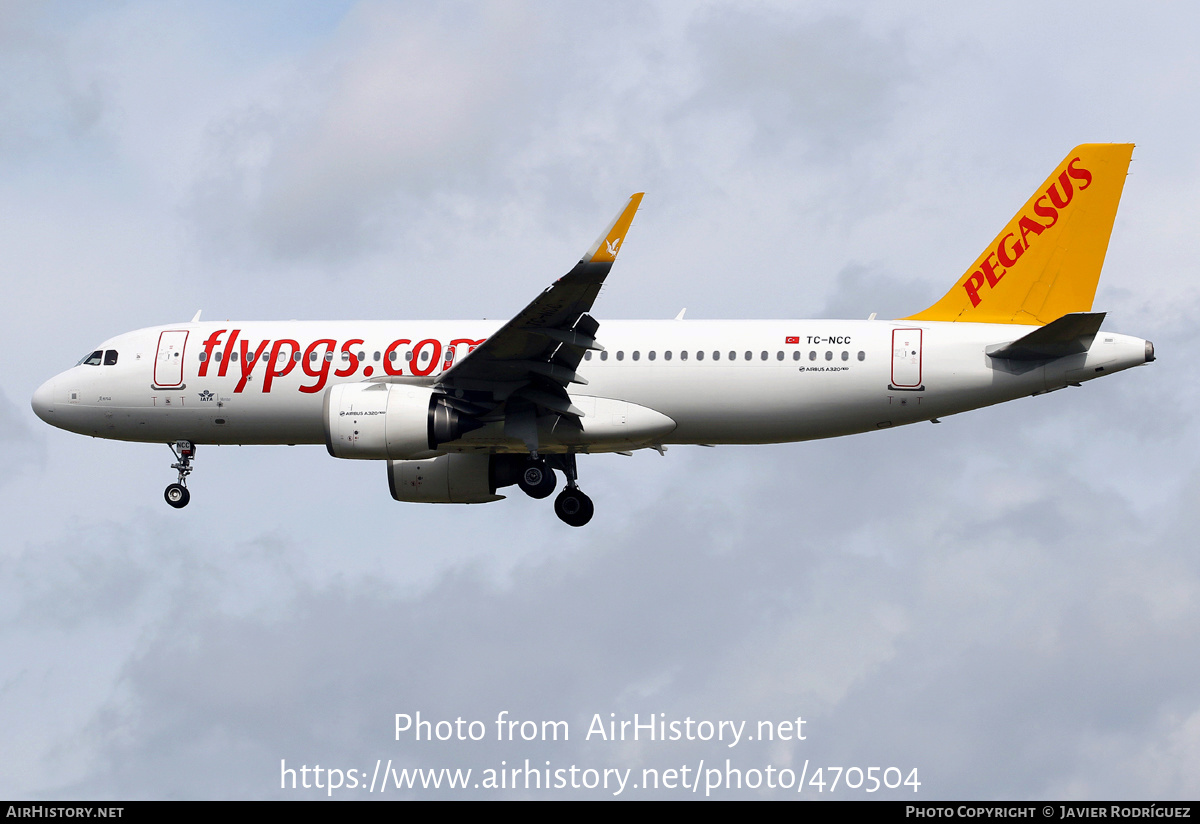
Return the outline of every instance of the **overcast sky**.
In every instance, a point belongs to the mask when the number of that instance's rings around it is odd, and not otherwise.
[[[735,767],[916,767],[922,786],[891,798],[1195,798],[1200,795],[1200,435],[1197,380],[1185,365],[1200,344],[1196,249],[1200,184],[1200,13],[1193,4],[1076,4],[678,3],[48,3],[9,0],[0,6],[0,336],[0,520],[0,798],[299,798],[324,791],[280,791],[280,765],[372,770],[378,759],[406,767],[626,768]],[[1137,142],[1096,302],[1108,329],[1154,340],[1159,361],[1083,387],[890,432],[786,446],[695,448],[580,459],[581,483],[598,507],[590,526],[572,530],[519,491],[500,503],[465,508],[392,502],[381,465],[331,459],[321,447],[200,447],[185,511],[162,502],[172,459],[166,447],[87,439],[43,425],[28,407],[34,388],[113,334],[191,318],[507,318],[572,265],[633,191],[647,197],[593,314],[604,319],[691,317],[897,317],[938,299],[1068,151],[1081,142]],[[805,721],[805,741],[720,743],[583,740],[594,714],[619,719]],[[394,739],[396,712],[488,722],[488,741],[431,743]],[[502,710],[517,720],[567,720],[567,743],[496,742],[494,720]],[[446,797],[612,796],[596,791],[442,791]],[[762,789],[719,796],[793,797]]]

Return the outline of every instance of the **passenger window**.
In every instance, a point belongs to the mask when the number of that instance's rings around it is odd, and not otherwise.
[[[223,354],[221,351],[217,351],[215,355],[215,359],[219,364],[223,359]]]
[[[736,352],[730,350],[729,355],[729,360],[734,361],[736,360]]]
[[[668,361],[672,359],[672,354],[671,350],[667,350],[664,354],[664,359]]]
[[[327,362],[331,362],[333,359],[333,355],[332,351],[326,351],[324,358]]]
[[[592,352],[591,350],[587,350],[584,354],[584,359],[590,361],[592,358]]]
[[[640,358],[640,354],[638,350],[634,350],[632,354],[632,359],[637,362]]]
[[[849,360],[849,353],[847,350],[843,350],[841,354],[841,358],[844,362]]]
[[[648,354],[648,359],[652,361],[656,359],[656,354],[654,350],[651,350]]]
[[[624,357],[624,353],[623,350],[618,350],[616,354],[616,358],[618,361],[622,361]]]
[[[715,361],[720,359],[720,352],[715,350],[712,354],[712,359]]]
[[[863,351],[859,351],[857,355],[857,358],[860,362],[865,360],[865,352]]]
[[[702,351],[698,351],[696,357],[697,361],[702,361],[704,357],[704,352]]]
[[[104,365],[115,365],[118,360],[118,352],[115,350],[106,350],[104,357]]]
[[[744,358],[748,361],[752,359],[752,352],[747,350],[744,354]]]
[[[201,350],[198,357],[200,362],[205,362],[208,358],[207,353]]]
[[[781,350],[777,352],[777,360],[782,361],[784,360],[784,352]]]
[[[342,358],[341,358],[343,362],[348,362],[350,359],[350,352],[343,350],[341,354],[342,354]]]
[[[680,355],[681,359],[681,360],[686,361],[688,358],[688,354],[687,350],[682,350]]]
[[[600,354],[600,359],[605,362],[608,358],[608,352],[603,350]]]
[[[764,361],[768,360],[768,353],[767,351],[763,351],[762,350],[760,359]],[[780,357],[782,357],[782,353],[780,353]]]
[[[238,353],[239,352],[235,351],[231,353],[230,360],[234,362],[236,362],[239,360]]]
[[[793,360],[798,362],[801,358],[801,353],[799,350],[795,350],[794,352],[793,350]]]
[[[817,354],[815,350],[809,352],[809,360],[814,362],[817,358]]]
[[[830,362],[833,358],[833,354],[831,350],[827,350],[825,354],[825,359]]]

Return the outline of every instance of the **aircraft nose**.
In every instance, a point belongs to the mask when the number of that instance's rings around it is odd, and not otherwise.
[[[41,385],[34,393],[31,403],[33,410],[37,416],[47,423],[54,424],[54,390],[56,379],[52,378]]]

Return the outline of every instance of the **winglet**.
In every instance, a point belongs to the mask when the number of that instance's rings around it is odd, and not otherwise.
[[[624,208],[605,231],[581,258],[581,262],[603,262],[612,263],[616,258],[620,247],[643,197],[644,193],[633,194]]]

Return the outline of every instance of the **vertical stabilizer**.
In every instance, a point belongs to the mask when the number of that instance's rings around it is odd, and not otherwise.
[[[946,295],[930,307],[906,320],[984,322],[1046,325],[1068,313],[1090,312],[1133,149],[1133,144],[1081,144],[1067,156]]]

